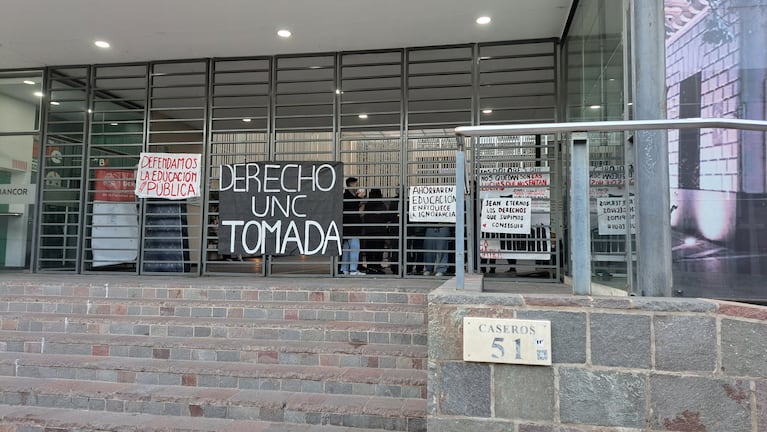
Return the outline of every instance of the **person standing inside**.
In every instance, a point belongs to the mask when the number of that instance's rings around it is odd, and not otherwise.
[[[363,227],[361,225],[362,221],[361,214],[364,210],[364,204],[362,200],[365,196],[364,190],[358,189],[359,185],[359,180],[354,177],[350,177],[345,180],[346,188],[343,195],[343,245],[341,273],[345,275],[364,275],[365,273],[358,271],[359,258],[360,254],[360,239]]]

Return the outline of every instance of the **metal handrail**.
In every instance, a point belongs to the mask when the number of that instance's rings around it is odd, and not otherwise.
[[[652,130],[702,128],[728,128],[759,131],[767,131],[767,121],[718,118],[689,118],[687,119],[639,120],[551,123],[508,125],[466,126],[456,128],[454,133],[458,136],[493,136],[576,132],[614,132],[630,130]]]
[[[464,137],[490,136],[531,135],[558,133],[583,132],[618,132],[634,130],[694,129],[703,128],[723,128],[767,132],[767,121],[718,118],[688,118],[682,119],[639,120],[524,124],[510,125],[464,126],[455,128],[458,150],[456,158],[456,198],[457,214],[461,215],[465,207],[463,181],[465,174]],[[585,157],[579,157],[578,167],[574,167],[572,171],[578,171],[578,181],[579,211],[577,216],[585,220],[588,213],[588,147],[580,144],[577,154]],[[586,294],[590,292],[590,282],[586,282],[586,277],[590,278],[590,270],[578,269],[579,277],[573,276],[575,294]],[[463,262],[465,252],[463,246],[463,224],[456,223],[456,263]],[[465,276],[463,265],[456,265],[456,289],[463,289]],[[590,260],[590,251],[588,245],[581,245],[583,254]],[[584,135],[573,142],[588,143],[587,137]],[[588,269],[590,264],[584,262],[582,267]]]

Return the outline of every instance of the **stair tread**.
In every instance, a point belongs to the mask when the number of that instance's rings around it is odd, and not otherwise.
[[[426,412],[426,399],[350,395],[304,393],[217,388],[186,387],[182,386],[118,383],[96,381],[17,377],[0,377],[0,388],[3,393],[12,393],[56,396],[63,404],[65,398],[82,398],[133,401],[146,401],[194,405],[254,407],[291,410],[305,412],[325,412],[339,414],[371,415],[389,417],[423,417]]]
[[[194,417],[164,416],[148,414],[74,410],[29,406],[14,406],[0,405],[0,423],[7,424],[46,426],[48,427],[74,429],[84,432],[165,432],[176,431],[199,432],[378,432],[380,429],[373,429],[324,425],[291,424],[249,420],[236,420]]]
[[[128,370],[144,372],[171,373],[194,373],[200,375],[210,374],[254,378],[303,379],[374,384],[426,385],[426,370],[361,368],[346,367],[267,364],[153,359],[51,354],[14,353],[0,352],[0,365],[13,365],[21,367],[58,367],[87,368],[103,370]]]
[[[187,337],[116,335],[84,333],[51,333],[12,331],[0,330],[0,340],[7,342],[11,341],[22,342],[39,342],[43,337],[47,343],[53,342],[78,344],[131,345],[149,346],[154,348],[179,347],[219,350],[241,350],[250,351],[259,349],[280,352],[324,353],[361,354],[387,354],[422,358],[426,357],[426,347],[422,345],[374,344],[342,342],[318,341],[298,341],[259,339],[222,339],[206,337]]]
[[[48,318],[63,321],[64,317],[70,322],[128,322],[136,324],[160,324],[185,325],[197,327],[203,326],[209,323],[216,323],[229,328],[243,327],[252,328],[269,328],[316,329],[374,331],[399,331],[407,333],[426,334],[426,324],[397,324],[360,321],[322,320],[308,320],[262,319],[215,317],[157,316],[133,315],[82,314],[70,313],[32,312],[0,312],[0,317],[17,318],[21,319],[30,318]]]
[[[72,303],[83,305],[90,301],[94,306],[104,304],[145,305],[155,307],[172,306],[179,307],[231,308],[249,307],[254,308],[274,309],[285,308],[301,310],[310,309],[333,309],[353,311],[385,311],[422,312],[426,310],[426,304],[398,303],[392,302],[301,300],[292,301],[286,300],[255,300],[245,299],[241,300],[227,299],[197,299],[163,298],[109,297],[25,295],[21,296],[0,295],[0,303],[63,303],[62,299],[66,299],[65,303]],[[388,294],[401,294],[399,293],[384,293]]]

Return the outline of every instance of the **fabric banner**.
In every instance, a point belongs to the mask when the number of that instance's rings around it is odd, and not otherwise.
[[[141,152],[135,187],[135,195],[141,198],[161,198],[171,200],[181,200],[200,196],[201,154],[190,154],[180,153],[176,154],[166,153],[151,153]]]
[[[219,200],[220,223],[219,232],[219,253],[226,255],[247,254],[341,256],[343,200],[343,164],[339,162],[281,162],[256,162],[221,165]]]
[[[412,222],[442,222],[455,223],[456,219],[456,186],[411,186],[409,197],[409,220]]]

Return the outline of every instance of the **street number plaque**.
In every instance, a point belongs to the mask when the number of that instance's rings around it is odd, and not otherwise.
[[[463,361],[515,364],[540,365],[547,366],[552,364],[551,327],[550,321],[488,318],[472,317],[463,317]]]

